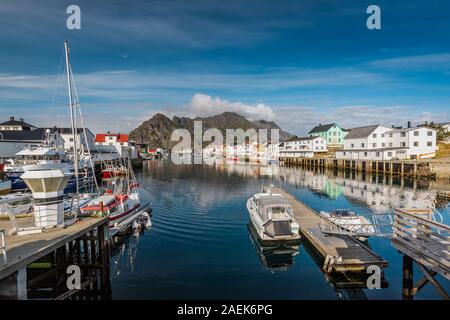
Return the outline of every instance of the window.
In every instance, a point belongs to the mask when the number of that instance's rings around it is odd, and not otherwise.
[[[414,131],[414,136],[419,136],[419,131]]]
[[[402,147],[406,147],[406,142],[401,142],[400,145]]]
[[[333,132],[333,136],[336,136],[336,132]]]
[[[377,134],[373,134],[372,137],[375,138],[377,137]]]
[[[352,148],[354,148],[354,144],[352,142],[351,147]]]
[[[389,147],[392,147],[393,145],[393,143],[391,141],[389,144]]]
[[[375,149],[377,147],[377,143],[373,143],[372,145]]]
[[[412,144],[416,147],[420,146],[419,145],[419,142],[416,141]]]
[[[364,148],[365,146],[365,144],[363,143],[361,143],[361,147]]]
[[[73,138],[70,138],[69,141],[72,142],[73,142]]]
[[[331,138],[328,138],[328,142],[331,142]]]
[[[385,147],[385,143],[384,142],[380,145],[383,147]]]
[[[433,134],[433,132],[431,131],[427,131],[427,135],[430,136],[434,135]]]
[[[384,138],[385,136],[385,134],[381,134],[381,137]]]
[[[364,156],[367,156],[368,153],[366,152],[364,152]]]
[[[433,141],[428,141],[427,144],[428,147],[431,147],[433,145],[432,142]]]
[[[406,136],[406,132],[401,132],[400,135],[401,137],[405,137]]]
[[[346,154],[346,152],[343,152],[344,157]]]
[[[392,152],[388,152],[388,156],[392,156]]]
[[[379,157],[380,156],[380,152],[376,152],[376,157]]]
[[[393,134],[391,133],[389,133],[389,137],[393,137]]]

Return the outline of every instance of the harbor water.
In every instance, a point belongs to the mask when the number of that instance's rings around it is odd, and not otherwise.
[[[144,197],[152,203],[153,210],[152,227],[138,236],[131,236],[115,250],[111,263],[112,299],[367,299],[402,299],[402,255],[392,247],[389,237],[371,237],[368,242],[371,249],[389,262],[384,274],[386,282],[382,289],[363,289],[345,285],[345,281],[332,279],[321,270],[321,265],[311,247],[306,243],[287,248],[265,248],[259,245],[250,232],[246,200],[261,189],[262,184],[280,186],[317,211],[339,208],[349,208],[355,212],[364,215],[392,213],[394,208],[430,207],[435,209],[435,218],[448,224],[450,208],[447,202],[437,200],[432,181],[424,180],[417,181],[383,176],[365,176],[355,173],[245,164],[199,165],[173,165],[170,160],[145,161],[143,168],[135,173],[144,191]],[[414,299],[441,299],[434,287],[428,284],[416,295]],[[448,282],[437,278],[448,292],[450,287]]]

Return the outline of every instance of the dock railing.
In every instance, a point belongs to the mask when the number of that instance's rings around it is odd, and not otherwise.
[[[429,282],[434,286],[444,299],[450,298],[434,276],[438,274],[450,281],[450,226],[430,219],[430,210],[420,210],[414,209],[410,210],[402,209],[398,209],[395,214],[393,228],[393,232],[392,245],[403,254],[403,295],[405,299],[411,299],[425,284]],[[413,279],[413,260],[417,264],[425,277],[414,286]]]

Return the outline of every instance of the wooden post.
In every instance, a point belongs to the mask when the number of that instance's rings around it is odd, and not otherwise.
[[[402,274],[402,299],[405,300],[412,300],[414,297],[414,292],[413,271],[413,259],[407,255],[403,253]]]

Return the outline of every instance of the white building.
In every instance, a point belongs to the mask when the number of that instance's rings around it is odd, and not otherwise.
[[[313,157],[317,153],[327,152],[327,146],[326,139],[322,137],[293,137],[279,144],[279,157]]]
[[[88,129],[86,129],[86,134],[87,142],[82,128],[78,128],[76,136],[77,144],[77,150],[82,150],[83,152],[87,152],[87,146],[89,146],[89,150],[92,151],[95,149],[95,145],[94,141],[96,136]],[[74,144],[72,130],[71,128],[57,128],[56,130],[60,135],[64,142],[64,149],[67,151],[73,151],[74,147]]]
[[[130,155],[131,158],[138,158],[138,151],[134,142],[135,141],[130,141],[128,135],[119,133],[117,134],[109,132],[105,134],[97,134],[95,137],[95,145],[104,147],[106,146],[113,147],[121,157]],[[103,149],[105,148],[100,148]]]
[[[435,156],[436,146],[436,130],[431,128],[425,127],[394,129],[378,125],[371,125],[373,126],[359,127],[351,130],[344,139],[344,149],[336,151],[336,158],[341,159],[383,160],[400,159],[431,158]]]

